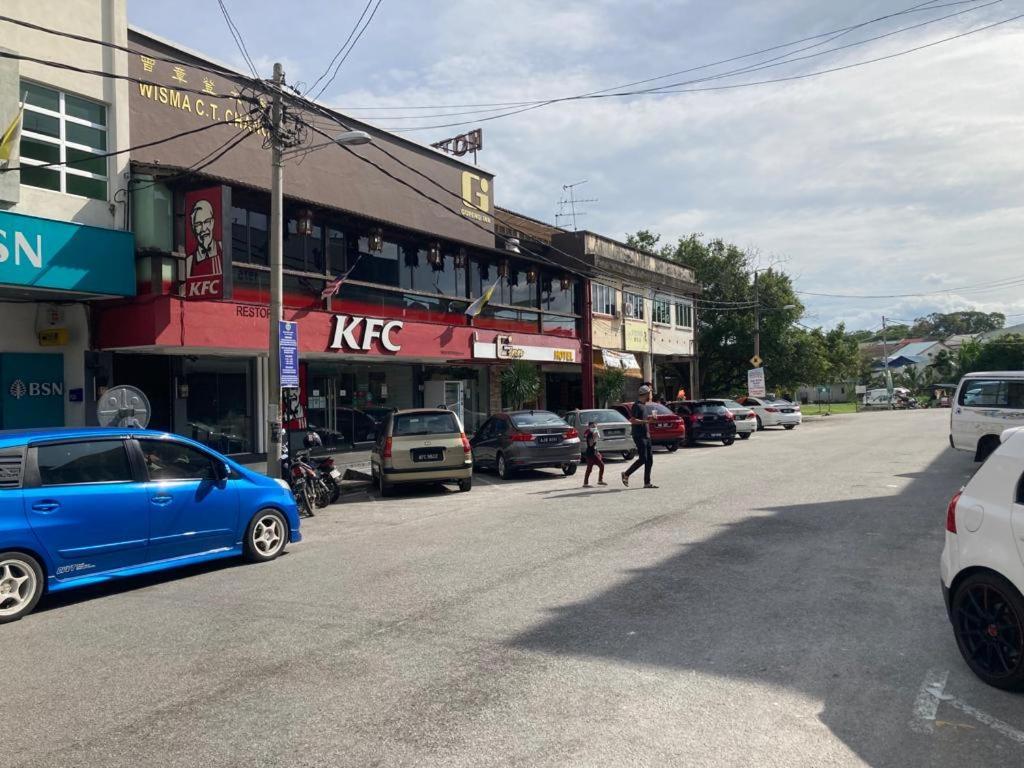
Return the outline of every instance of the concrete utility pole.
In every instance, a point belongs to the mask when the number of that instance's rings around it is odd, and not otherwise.
[[[883,361],[885,368],[885,374],[886,386],[889,399],[889,405],[892,406],[893,385],[891,371],[889,364],[887,349],[887,344],[886,319],[884,315],[882,317],[882,333],[883,355]]]
[[[281,444],[281,386],[279,326],[282,319],[283,249],[283,166],[281,138],[282,114],[281,90],[284,83],[284,72],[281,63],[275,63],[273,70],[274,89],[271,114],[272,120],[270,253],[270,303],[268,337],[267,434],[268,438],[267,461],[267,476],[275,478],[280,476]]]
[[[760,316],[761,316],[759,303],[758,270],[755,270],[753,283],[755,320],[754,333],[754,356],[760,359]]]

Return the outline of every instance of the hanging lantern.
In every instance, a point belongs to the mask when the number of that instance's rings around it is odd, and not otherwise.
[[[526,271],[526,275],[527,283],[531,285],[535,284],[537,279],[537,271],[536,267],[531,265]]]
[[[443,268],[443,258],[441,253],[440,244],[437,242],[432,242],[429,246],[427,259],[429,263],[435,270],[439,270]]]
[[[561,277],[560,283],[562,291],[568,291],[572,286],[572,278],[566,274]]]
[[[464,248],[459,248],[454,258],[454,265],[456,269],[463,269],[466,267],[468,259],[466,249]]]
[[[379,253],[383,251],[383,232],[381,228],[375,228],[371,230],[369,237],[369,248],[370,252]]]
[[[307,208],[299,211],[296,216],[296,230],[298,235],[303,236],[309,236],[313,234],[314,218],[313,211]]]
[[[502,260],[504,261],[499,262],[497,268],[498,276],[503,278],[507,278],[509,274],[509,264],[507,260]]]

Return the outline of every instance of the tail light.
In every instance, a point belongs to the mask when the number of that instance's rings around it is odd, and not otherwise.
[[[465,453],[468,454],[471,452],[471,446],[470,442],[465,433],[460,434],[463,449]]]
[[[797,412],[801,411],[800,410],[800,405],[798,404],[794,404],[793,406],[793,410]]]
[[[293,478],[301,478],[303,475],[303,468],[298,464],[294,464],[291,469],[291,474]]]
[[[771,407],[767,407],[766,406],[765,411],[771,413],[778,413],[779,409]]]
[[[963,491],[959,491],[954,494],[947,507],[946,524],[946,530],[951,533],[957,533],[956,520],[956,508]]]
[[[749,420],[756,420],[757,417],[755,412],[751,411],[747,416],[746,418]]]
[[[321,461],[320,466],[329,469],[333,469],[335,464],[335,460],[331,457],[327,457]]]
[[[531,442],[534,438],[533,434],[527,433],[517,432],[511,436],[511,442]]]
[[[392,437],[387,437],[384,445],[383,456],[384,459],[388,459],[392,458]]]
[[[569,430],[564,433],[564,439],[578,439],[579,435],[578,431],[574,428],[570,428]]]
[[[727,411],[724,415],[725,419],[728,421],[734,421],[734,416],[731,412]]]

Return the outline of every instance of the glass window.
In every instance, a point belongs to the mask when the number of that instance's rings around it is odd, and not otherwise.
[[[614,316],[616,314],[617,302],[617,292],[614,288],[595,282],[591,283],[592,305],[592,313]]]
[[[353,269],[349,279],[391,286],[399,286],[400,271],[399,266],[399,246],[392,242],[384,242],[381,253],[373,253],[369,252],[368,238],[359,238],[357,245],[358,249],[355,254],[349,253],[349,261],[348,268]]]
[[[563,290],[562,283],[564,275],[551,272],[543,271],[541,282],[541,306],[544,310],[569,314],[576,314],[576,290],[577,281],[573,278],[568,279],[567,288]]]
[[[255,263],[265,265],[269,264],[267,247],[268,241],[267,229],[268,223],[268,216],[264,213],[240,207],[233,206],[231,210],[232,236],[232,256],[234,261]]]
[[[303,271],[323,273],[325,269],[323,242],[323,229],[318,225],[313,226],[311,235],[298,235],[298,223],[296,219],[288,219],[283,246],[283,265],[285,269],[291,269]]]
[[[623,291],[623,312],[626,318],[640,320],[644,320],[645,318],[643,297],[639,294],[627,291]]]
[[[186,405],[187,430],[186,435],[223,453],[245,453],[252,449],[251,437],[250,366],[249,361],[211,358],[201,358],[195,361],[187,360],[184,365],[184,378],[189,387]]]
[[[338,229],[328,227],[326,244],[328,260],[328,272],[335,276],[340,276],[346,269],[345,248],[346,241],[344,232]]]
[[[567,423],[560,417],[553,413],[544,411],[532,411],[528,413],[518,413],[510,416],[513,425],[518,428],[542,426],[567,426]]]
[[[466,293],[466,268],[456,269],[454,256],[446,253],[443,257],[442,269],[434,271],[432,292],[453,297],[464,297]]]
[[[429,263],[426,250],[417,248],[413,246],[404,246],[402,250],[403,260],[403,268],[400,283],[401,287],[424,292],[434,292],[434,278],[435,268]]]
[[[106,107],[102,104],[23,81],[19,91],[27,95],[21,133],[21,184],[102,200],[108,197],[108,161],[104,154],[107,148]],[[49,168],[39,167],[50,163],[63,163]]]
[[[134,480],[124,444],[120,439],[99,441],[44,445],[37,448],[37,459],[41,485],[45,486],[115,482],[129,482]]]
[[[675,322],[676,326],[684,328],[693,328],[693,305],[689,302],[677,302],[675,305]]]
[[[149,477],[151,481],[192,480],[215,479],[213,460],[211,456],[192,447],[172,440],[152,440],[140,439],[139,443],[144,456]]]
[[[505,281],[508,289],[504,303],[509,305],[536,308],[538,304],[538,287],[535,281],[532,285],[528,280],[527,268],[519,268],[510,265],[508,277]]]
[[[459,434],[460,430],[454,416],[450,413],[422,414],[400,414],[393,417],[393,424],[392,435],[396,437],[401,436]]]
[[[249,257],[252,262],[261,264],[269,265],[268,235],[269,217],[267,213],[249,210],[248,215],[249,239]]]
[[[1014,408],[1024,408],[1024,381],[1000,380],[983,380],[979,379],[966,381],[962,386],[959,398],[959,405],[971,407]]]
[[[672,321],[671,303],[667,298],[661,297],[655,297],[652,303],[652,316],[653,322],[661,324],[670,325]]]
[[[497,276],[496,267],[485,260],[473,257],[471,260],[470,269],[470,297],[477,298],[481,296],[493,283]],[[496,289],[494,294],[498,294],[498,289]]]

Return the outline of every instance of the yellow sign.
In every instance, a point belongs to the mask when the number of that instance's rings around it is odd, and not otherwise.
[[[569,350],[560,350],[556,349],[553,353],[555,362],[567,362],[571,363],[575,362],[575,357],[573,351]]]
[[[650,348],[650,341],[649,330],[646,323],[642,321],[626,321],[624,325],[625,333],[625,349],[631,351],[648,352]]]
[[[69,331],[65,328],[55,328],[37,332],[38,342],[40,346],[63,346],[67,344],[69,339]]]
[[[755,354],[749,361],[753,368],[759,368],[763,361],[761,357]]]
[[[463,204],[461,211],[463,216],[488,224],[492,223],[491,217],[487,215],[491,207],[490,198],[490,184],[489,180],[469,171],[462,171],[462,198]]]

